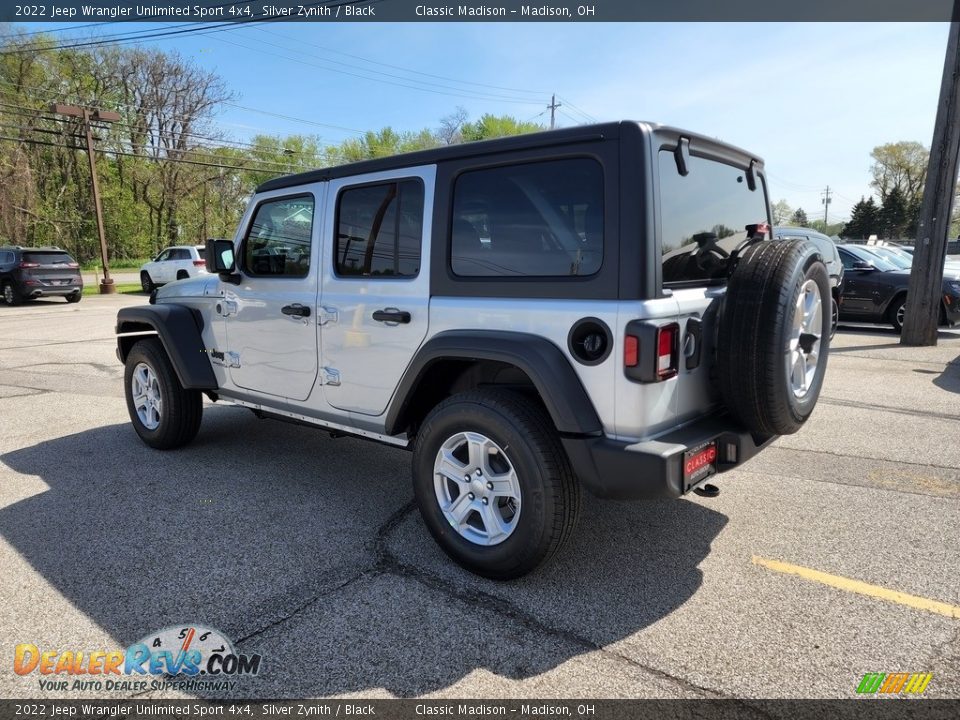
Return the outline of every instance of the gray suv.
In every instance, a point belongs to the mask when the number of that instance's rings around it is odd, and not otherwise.
[[[830,283],[822,255],[807,241],[770,242],[770,215],[762,161],[754,155],[701,135],[648,123],[620,122],[454,146],[271,179],[258,188],[233,239],[207,243],[208,275],[164,286],[147,305],[123,308],[117,317],[118,357],[126,366],[124,385],[131,422],[144,443],[163,450],[190,443],[200,428],[203,397],[248,408],[259,417],[293,422],[411,450],[414,491],[425,525],[444,551],[470,571],[501,580],[527,574],[556,553],[574,528],[581,490],[620,499],[718,493],[707,480],[748,460],[778,435],[796,432],[815,409],[830,347]]]

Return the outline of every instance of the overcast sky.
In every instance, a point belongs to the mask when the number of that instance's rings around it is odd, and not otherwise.
[[[773,203],[784,197],[793,207],[802,206],[811,218],[824,216],[819,193],[828,183],[835,192],[830,221],[847,218],[851,204],[870,191],[870,150],[878,144],[908,139],[930,144],[948,29],[948,24],[583,24],[571,23],[532,24],[337,24],[331,23],[255,24],[201,36],[187,35],[153,42],[174,49],[221,74],[246,107],[361,130],[392,126],[400,131],[434,127],[460,104],[475,118],[488,111],[548,122],[545,106],[555,91],[562,99],[558,122],[567,126],[588,119],[641,119],[677,125],[745,147],[766,159]],[[317,126],[229,107],[217,119],[234,139],[245,139],[258,131],[317,134],[332,143],[351,135],[349,131]],[[123,23],[106,29],[113,33],[159,26]]]

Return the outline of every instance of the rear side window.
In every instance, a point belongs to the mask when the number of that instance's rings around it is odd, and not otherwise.
[[[34,263],[41,265],[70,264],[75,262],[70,255],[64,252],[24,252],[22,261],[28,263]]]
[[[257,207],[244,244],[244,267],[247,273],[254,276],[293,277],[304,277],[308,274],[310,263],[312,230],[314,210],[314,200],[311,194],[263,202]]]
[[[691,156],[687,161],[688,175],[682,176],[678,173],[673,151],[660,151],[659,156],[660,196],[663,284],[701,282],[719,279],[726,276],[726,258],[747,236],[746,225],[768,222],[767,205],[761,182],[752,192],[749,188],[744,170],[712,160]]]
[[[597,273],[603,261],[603,175],[601,165],[593,159],[576,158],[516,165],[465,172],[457,178],[454,189],[451,234],[451,267],[455,275],[481,277],[542,277],[587,276]]]
[[[401,181],[360,186],[345,189],[339,194],[337,206],[337,234],[334,251],[334,257],[336,274],[343,277],[413,277],[419,274],[420,265],[424,204],[424,193],[422,181],[410,179]]]

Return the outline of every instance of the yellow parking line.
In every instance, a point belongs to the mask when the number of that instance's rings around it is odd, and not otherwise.
[[[880,599],[956,619],[960,619],[960,606],[950,604],[885,588],[880,586],[815,570],[801,566],[757,556],[752,556],[752,563],[777,572],[794,575],[846,591]]]

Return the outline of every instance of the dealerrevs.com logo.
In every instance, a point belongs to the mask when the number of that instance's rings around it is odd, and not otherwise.
[[[124,650],[67,650],[45,649],[30,643],[17,644],[14,651],[14,672],[21,676],[39,675],[39,688],[46,691],[118,691],[125,692],[162,689],[195,690],[233,690],[239,677],[257,675],[261,669],[261,654],[239,654],[229,639],[217,630],[196,624],[166,628],[148,635]]]

